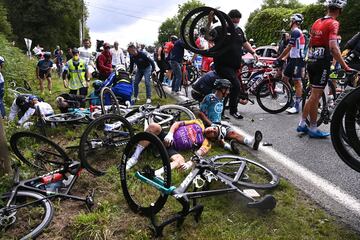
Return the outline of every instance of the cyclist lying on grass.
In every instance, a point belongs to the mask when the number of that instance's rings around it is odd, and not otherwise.
[[[259,130],[255,132],[255,137],[251,138],[247,138],[237,132],[229,126],[221,125],[221,116],[223,109],[223,104],[224,98],[228,96],[232,85],[230,81],[226,79],[217,79],[214,84],[215,92],[210,94],[206,95],[203,100],[200,104],[200,108],[199,117],[205,124],[205,126],[213,126],[217,127],[220,133],[218,137],[219,144],[227,150],[233,151],[235,154],[239,154],[240,150],[238,144],[244,144],[250,146],[252,145],[253,149],[257,150],[260,142],[262,139],[262,134]],[[224,141],[225,140],[230,140],[230,144]]]
[[[211,127],[205,128],[200,119],[194,119],[196,120],[181,121],[175,122],[171,127],[168,133],[165,133],[159,124],[151,123],[145,131],[155,134],[162,140],[166,147],[171,161],[171,169],[178,168],[185,170],[189,169],[192,165],[192,161],[185,162],[185,158],[177,151],[192,150],[196,147],[199,147],[196,153],[201,156],[203,156],[208,153],[211,148],[211,141],[215,141],[217,138],[219,133],[217,127]],[[150,143],[147,141],[141,141],[137,146],[132,156],[128,159],[126,168],[129,169],[136,164],[141,153]],[[162,173],[163,169],[159,169],[154,173],[159,177]]]

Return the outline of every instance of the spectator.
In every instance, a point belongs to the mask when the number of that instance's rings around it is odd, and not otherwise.
[[[55,61],[57,69],[58,76],[61,77],[62,70],[63,68],[63,60],[64,62],[63,56],[63,52],[60,47],[61,46],[57,46],[54,52]]]
[[[120,48],[119,50],[119,44],[116,40],[114,43],[114,48],[112,48],[110,52],[111,52],[112,60],[112,67],[114,68],[119,65],[125,65],[125,57],[122,49]]]
[[[44,59],[39,61],[36,68],[36,76],[39,81],[41,94],[42,96],[44,93],[44,80],[46,79],[48,83],[48,86],[49,94],[51,94],[52,85],[51,80],[51,70],[53,66],[53,62],[50,60],[51,54],[50,52],[45,52],[44,55]]]
[[[67,49],[66,57],[66,61],[69,61],[73,56],[72,49],[70,48]]]
[[[133,71],[134,65],[135,63],[137,65],[137,69],[134,82],[134,96],[135,100],[139,100],[139,96],[138,95],[139,91],[138,86],[143,76],[144,76],[145,80],[146,90],[146,96],[147,98],[146,103],[149,104],[151,103],[151,84],[150,77],[151,73],[155,73],[155,66],[154,61],[150,58],[144,53],[140,51],[139,52],[135,46],[136,45],[130,44],[128,47],[128,51],[130,55],[130,75]]]
[[[156,62],[160,70],[159,76],[159,80],[162,82],[164,82],[165,73],[170,67],[168,63],[165,58],[164,44],[162,44],[157,50],[154,54],[154,59]]]
[[[88,82],[90,81],[89,74],[85,61],[79,58],[79,53],[78,49],[74,48],[72,51],[73,55],[73,58],[69,60],[66,64],[64,68],[63,75],[64,87],[70,89],[70,94],[76,94],[79,90],[79,95],[87,96],[88,86]],[[83,102],[82,107],[86,106]]]
[[[90,49],[91,47],[91,43],[89,39],[84,39],[83,42],[83,46],[78,48],[79,54],[80,59],[84,60],[87,65],[89,65],[92,55],[92,50]]]
[[[172,83],[172,93],[177,95],[180,89],[182,78],[181,68],[181,64],[183,60],[184,54],[184,49],[185,45],[183,41],[180,39],[175,42],[175,43],[173,48],[170,53],[169,59],[169,63],[174,75]]]
[[[103,47],[104,49],[98,57],[96,63],[97,61],[97,66],[96,66],[99,72],[99,79],[104,80],[106,80],[113,70],[112,65],[112,57],[110,51],[110,44],[108,43],[104,43]]]

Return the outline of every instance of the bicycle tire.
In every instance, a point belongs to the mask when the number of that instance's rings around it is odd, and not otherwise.
[[[199,75],[196,68],[192,65],[188,66],[187,67],[188,74],[189,78],[188,76],[189,85],[191,85],[198,79]]]
[[[84,114],[78,113],[74,113],[68,112],[70,113],[62,113],[44,117],[44,119],[46,122],[57,123],[71,123],[78,122],[86,118],[86,115]]]
[[[0,224],[0,230],[4,237],[19,239],[34,239],[42,233],[45,228],[49,226],[53,217],[54,209],[51,201],[44,196],[38,193],[27,191],[18,191],[15,196],[11,205],[10,204],[10,208],[15,208],[13,212],[8,208],[2,206],[2,204],[6,204],[11,194],[9,193],[5,194],[0,197],[0,218],[5,217],[6,211],[4,212],[5,209],[11,212],[8,214],[14,214],[15,219],[11,226],[4,226]],[[27,202],[34,202],[33,204],[25,205],[25,206],[16,208],[18,201],[22,205]],[[43,211],[44,213],[40,218],[38,214]],[[29,207],[31,209],[26,210],[25,207]],[[29,223],[33,226],[28,226]],[[23,229],[24,233],[21,233]],[[23,216],[22,213],[26,214]],[[20,218],[24,217],[24,219]]]
[[[39,134],[31,132],[24,131],[22,132],[18,132],[13,134],[10,139],[10,145],[13,151],[18,158],[24,163],[31,167],[37,171],[45,173],[58,169],[62,167],[71,161],[65,152],[60,146],[49,139]]]
[[[258,189],[272,189],[276,187],[279,183],[280,179],[272,170],[261,164],[252,160],[237,156],[233,155],[222,155],[213,157],[214,164],[219,173],[226,175],[232,179],[234,178],[239,167],[243,164],[244,170],[241,175],[238,181],[233,183],[240,186]]]
[[[104,175],[111,166],[116,166],[116,161],[120,161],[122,152],[124,147],[133,135],[133,129],[130,123],[122,116],[114,114],[107,114],[98,118],[91,122],[82,135],[80,141],[79,156],[82,166],[94,175],[99,176]],[[119,124],[119,126],[112,128],[111,124]],[[109,130],[105,129],[109,126]]]
[[[226,26],[227,24],[226,20],[228,20],[221,12],[215,9],[208,7],[200,7],[190,11],[184,18],[181,24],[180,29],[180,33],[181,37],[185,44],[186,49],[198,54],[206,56],[213,57],[216,55],[216,51],[223,48],[223,44],[225,41],[225,37],[227,33],[227,29],[225,27],[221,28],[220,38],[217,45],[211,48],[206,50],[202,50],[197,47],[195,42],[194,35],[194,30],[198,21],[203,17],[207,15],[212,11],[214,11],[214,15],[219,19],[222,26]],[[191,19],[194,15],[198,14],[190,25],[189,32],[186,32],[186,26]],[[233,23],[229,26],[234,28]],[[194,20],[197,19],[197,21]],[[189,39],[186,38],[189,37]]]
[[[161,140],[156,136],[147,132],[141,132],[134,136],[127,145],[124,151],[121,163],[119,167],[120,173],[121,183],[123,194],[131,210],[136,213],[150,217],[154,215],[160,211],[166,203],[169,194],[164,194],[154,187],[149,184],[142,181],[134,175],[138,172],[148,172],[147,177],[151,179],[155,177],[153,172],[161,168],[164,170],[162,183],[163,187],[168,188],[171,186],[171,172],[168,154]],[[132,156],[134,150],[140,141],[149,141],[151,145],[147,147],[143,150],[139,159],[131,168],[126,169],[127,160]],[[159,156],[160,157],[150,157],[153,155],[150,151],[155,148]],[[146,176],[145,173],[142,174]]]
[[[259,105],[263,110],[269,113],[274,114],[280,113],[286,110],[289,106],[291,101],[291,97],[292,97],[290,88],[284,81],[277,79],[273,79],[269,81],[267,80],[262,81],[256,88],[256,98]],[[281,89],[282,92],[277,92],[276,88],[277,89]],[[283,106],[280,104],[284,102],[287,103]],[[265,88],[266,93],[263,92]]]
[[[160,89],[161,84],[158,79],[156,75],[154,74],[151,75],[151,76],[153,83],[154,88],[156,93],[159,97],[160,98],[162,98],[163,94],[163,92],[161,88]]]
[[[170,128],[170,127],[173,123],[177,121],[192,120],[196,119],[196,117],[194,113],[190,110],[187,108],[182,106],[169,104],[170,105],[164,105],[157,109],[155,111],[172,115],[174,117],[173,121],[172,121],[165,125],[162,125],[162,128]]]
[[[346,115],[348,114],[348,109],[352,107],[352,103],[354,106],[354,99],[358,99],[357,95],[360,93],[360,89],[356,89],[351,92],[343,98],[341,102],[337,105],[333,114],[331,123],[330,127],[331,135],[331,140],[334,148],[341,160],[350,167],[356,171],[360,173],[360,156],[353,147],[354,143],[350,143],[353,141],[350,131],[353,131],[353,129],[349,127],[349,123],[345,120],[345,130],[343,130],[344,118],[346,119]],[[347,137],[348,141],[344,140],[344,135]],[[341,131],[345,131],[344,133]]]
[[[105,87],[101,89],[100,94],[100,99],[102,114],[106,114],[108,113],[105,106],[106,106],[106,96],[109,96],[110,98],[111,103],[111,107],[110,109],[112,114],[121,114],[120,107],[116,96],[110,88],[106,87]]]
[[[24,88],[28,90],[28,91],[32,91],[32,89],[29,83],[27,83],[29,82],[25,80],[23,81],[24,85]]]
[[[321,115],[323,114],[322,107],[323,106],[326,104],[326,97],[324,92],[323,91],[319,104],[319,109],[321,110],[320,115],[318,112],[317,126],[319,126],[323,123],[324,119],[325,118]],[[311,93],[311,88],[309,85],[305,91],[302,97],[302,109],[303,111],[307,100]],[[310,120],[308,117],[306,120],[307,125],[310,126]]]

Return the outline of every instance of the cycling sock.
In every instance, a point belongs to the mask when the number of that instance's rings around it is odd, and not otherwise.
[[[307,120],[304,119],[300,120],[299,125],[299,126],[304,127],[306,126],[306,121]]]
[[[142,145],[138,144],[137,145],[135,151],[132,156],[131,158],[135,159],[137,160],[144,149],[144,147]]]
[[[317,123],[310,123],[310,131],[315,132],[317,131]]]
[[[232,149],[230,144],[226,142],[224,144],[224,149],[227,150],[231,151]]]
[[[164,168],[163,167],[155,171],[155,176],[159,176],[158,177],[162,175],[164,172]]]
[[[253,138],[255,137],[248,137],[250,138],[245,137],[244,140],[244,144],[251,146],[253,143],[255,139]]]
[[[295,107],[298,109],[300,105],[300,103],[302,99],[302,97],[296,97],[295,100],[296,98],[295,103]]]

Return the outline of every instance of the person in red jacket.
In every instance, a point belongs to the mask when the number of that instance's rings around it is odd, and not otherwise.
[[[103,47],[104,49],[98,57],[97,62],[97,68],[99,72],[99,79],[104,80],[106,80],[113,70],[112,67],[112,58],[110,50],[110,44],[108,43],[104,43]]]

